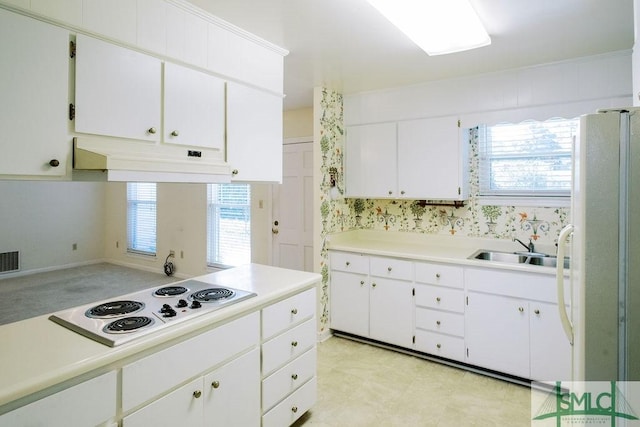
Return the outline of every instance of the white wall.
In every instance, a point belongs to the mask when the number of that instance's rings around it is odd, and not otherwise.
[[[61,266],[80,264],[103,258],[105,213],[105,183],[26,181],[0,181],[0,252],[19,250],[21,254],[21,273],[48,269]],[[73,243],[77,244],[77,249],[73,250]],[[9,277],[14,274],[7,274],[0,277]]]
[[[127,254],[126,201],[126,183],[108,183],[106,187],[106,216],[104,246],[105,257],[111,262],[162,273],[165,260],[171,249],[175,252],[174,264],[177,278],[205,274],[209,272],[206,264],[207,246],[207,201],[206,184],[159,183],[157,187],[157,257],[151,257]],[[265,264],[269,261],[269,252],[268,229],[270,214],[268,201],[265,200],[270,191],[268,184],[252,184],[252,261]],[[263,207],[259,208],[259,200],[263,200]]]
[[[480,123],[489,124],[502,121],[518,122],[527,119],[545,119],[555,115],[574,116],[594,111],[599,108],[631,105],[632,81],[631,51],[623,51],[572,60],[462,78],[445,80],[416,85],[362,93],[345,96],[344,107],[345,125],[456,115],[470,127]]]

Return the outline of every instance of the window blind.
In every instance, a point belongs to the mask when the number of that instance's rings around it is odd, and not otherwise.
[[[251,227],[250,184],[208,184],[208,211],[207,215],[208,231],[208,246],[207,261],[209,265],[226,266],[235,266],[251,262]]]
[[[130,252],[148,255],[156,255],[156,250],[156,183],[127,183],[127,250]]]
[[[527,121],[517,124],[500,124],[492,126],[480,126],[479,131],[479,184],[481,196],[548,197],[570,197],[572,174],[572,145],[579,126],[579,119],[569,119],[555,118],[543,122],[535,121]]]

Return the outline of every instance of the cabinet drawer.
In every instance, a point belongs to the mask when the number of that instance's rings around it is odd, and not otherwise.
[[[459,337],[453,337],[451,336],[428,331],[416,330],[416,340],[415,349],[426,353],[459,361],[464,361],[464,339]]]
[[[461,313],[464,312],[464,294],[463,290],[454,289],[443,287],[427,285],[416,285],[416,305],[424,307],[433,308]]]
[[[94,426],[104,422],[116,414],[116,388],[117,376],[115,372],[109,372],[24,406],[0,416],[0,427],[31,426],[64,427],[73,426]]]
[[[416,328],[417,328],[464,337],[464,315],[455,313],[429,309],[418,307],[416,310]]]
[[[267,375],[300,355],[310,348],[315,345],[316,325],[315,316],[302,324],[266,342],[262,346],[262,370],[263,376]]]
[[[313,288],[270,306],[262,310],[262,339],[266,340],[309,317],[315,315],[316,305],[316,289]]]
[[[259,345],[259,313],[256,312],[223,325],[190,339],[141,359],[123,367],[122,372],[122,408],[126,411],[207,370],[252,346]],[[171,369],[166,368],[171,365]]]
[[[463,278],[464,280],[463,268],[457,266],[437,264],[415,262],[415,280],[422,283],[436,285],[458,288],[463,288],[464,284]]]
[[[391,258],[379,257],[370,257],[370,274],[373,276],[405,280],[413,280],[413,263],[410,261]]]
[[[317,351],[315,346],[301,356],[264,379],[262,383],[262,407],[264,411],[268,410],[278,402],[310,379],[315,376],[317,361]]]
[[[358,253],[338,252],[330,252],[330,268],[334,270],[364,274],[369,274],[369,257]]]
[[[283,401],[268,412],[262,418],[262,427],[277,427],[288,426],[295,422],[297,419],[313,406],[317,399],[317,379],[314,377]]]

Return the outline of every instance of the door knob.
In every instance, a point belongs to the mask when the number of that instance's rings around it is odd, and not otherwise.
[[[279,229],[277,228],[279,224],[279,221],[277,220],[276,219],[273,223],[272,232],[275,236],[276,235],[279,233]]]

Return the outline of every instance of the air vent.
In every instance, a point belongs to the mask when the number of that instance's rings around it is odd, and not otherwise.
[[[19,254],[18,250],[13,252],[8,252],[0,253],[0,273],[14,272],[19,270]]]

